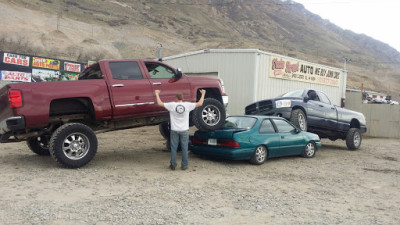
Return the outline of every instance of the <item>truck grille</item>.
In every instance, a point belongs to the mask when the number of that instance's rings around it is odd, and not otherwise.
[[[264,101],[260,101],[249,105],[245,107],[245,114],[248,115],[267,115],[268,112],[273,108],[272,101],[270,100],[266,100]]]

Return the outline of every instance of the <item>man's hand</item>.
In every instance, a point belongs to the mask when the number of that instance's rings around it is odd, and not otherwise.
[[[204,101],[206,90],[202,89],[200,90],[199,90],[201,94],[201,96],[200,100],[196,103],[196,107],[198,107],[202,106],[202,105]]]
[[[155,90],[156,99],[157,103],[159,106],[164,107],[164,104],[161,100],[159,95],[160,91],[161,90]]]

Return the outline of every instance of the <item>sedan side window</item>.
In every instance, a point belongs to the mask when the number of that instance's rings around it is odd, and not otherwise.
[[[295,131],[296,129],[295,127],[285,120],[281,119],[273,119],[274,122],[278,130],[278,132],[283,133],[287,133]]]
[[[264,119],[266,120],[263,120],[260,126],[259,132],[262,133],[275,133],[275,130],[270,120],[268,119]]]
[[[152,79],[170,79],[175,77],[175,72],[170,68],[160,64],[152,62],[146,62],[145,64],[148,71]]]

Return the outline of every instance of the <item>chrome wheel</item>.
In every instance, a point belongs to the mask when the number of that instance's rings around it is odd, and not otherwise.
[[[90,142],[87,136],[81,133],[72,133],[64,139],[62,148],[64,155],[68,158],[73,160],[77,160],[81,159],[86,156],[90,147]]]
[[[299,126],[302,131],[305,131],[306,129],[306,120],[304,114],[300,113],[298,115],[298,120]]]
[[[353,142],[355,146],[360,146],[361,140],[361,138],[360,133],[356,132],[354,133]]]
[[[201,115],[202,120],[209,126],[214,126],[219,123],[220,119],[221,112],[220,111],[218,108],[212,105],[208,105],[202,110]]]
[[[266,161],[267,157],[267,150],[265,146],[259,145],[261,146],[257,146],[253,155],[250,160],[251,163],[259,165],[264,163]]]
[[[304,152],[304,157],[309,158],[313,157],[315,154],[315,145],[311,142],[309,142],[306,146]]]

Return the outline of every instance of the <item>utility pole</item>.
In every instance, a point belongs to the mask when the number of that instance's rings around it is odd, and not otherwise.
[[[347,71],[346,67],[346,63],[351,61],[351,59],[346,57],[344,57],[344,71]]]

